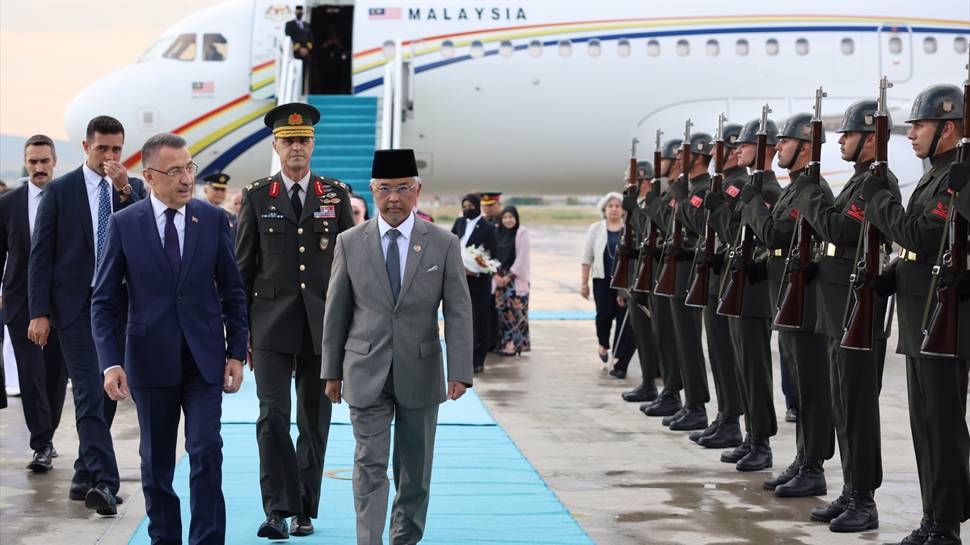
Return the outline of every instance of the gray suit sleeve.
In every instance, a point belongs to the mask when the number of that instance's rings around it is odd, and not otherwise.
[[[473,365],[472,361],[473,345],[473,330],[470,298],[459,246],[459,238],[451,235],[445,261],[443,296],[443,310],[447,360],[448,381],[457,381],[471,387],[473,381]]]
[[[343,380],[342,368],[344,357],[344,348],[349,331],[350,323],[354,304],[353,299],[352,287],[350,283],[343,245],[344,235],[338,235],[334,251],[334,255],[328,289],[324,316],[322,352],[321,379]]]

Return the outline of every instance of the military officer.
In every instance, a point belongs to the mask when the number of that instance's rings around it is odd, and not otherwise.
[[[250,311],[252,360],[260,406],[257,428],[260,462],[260,482],[266,519],[256,535],[273,539],[286,539],[289,533],[305,536],[313,532],[311,519],[317,517],[324,459],[332,409],[320,378],[323,316],[336,236],[354,225],[348,191],[344,183],[312,173],[308,164],[314,148],[314,126],[321,116],[317,110],[306,104],[294,103],[278,106],[265,115],[264,122],[274,133],[273,147],[281,161],[281,172],[247,185],[240,214],[236,243],[237,262],[245,284]],[[298,438],[295,450],[290,437],[290,384],[295,371]],[[285,517],[293,517],[288,529]]]
[[[831,356],[830,381],[833,420],[839,444],[844,483],[842,493],[835,501],[812,511],[811,519],[829,523],[832,530],[857,532],[878,528],[878,516],[872,495],[882,481],[880,442],[879,395],[885,358],[887,330],[883,325],[889,299],[879,297],[874,314],[881,318],[874,320],[873,349],[869,351],[844,349],[840,346],[844,331],[845,302],[850,296],[850,279],[857,261],[857,248],[866,212],[865,201],[861,200],[862,181],[875,160],[877,101],[865,99],[853,103],[845,112],[839,130],[842,159],[854,163],[855,172],[834,201],[829,200],[822,187],[806,177],[796,180],[796,206],[822,242],[817,263],[816,294],[818,307],[816,332],[826,336]],[[889,188],[895,199],[900,200],[898,184],[894,175],[888,172]]]
[[[966,420],[970,347],[970,306],[967,299],[959,303],[958,358],[941,358],[921,354],[924,312],[928,302],[934,265],[939,254],[950,213],[950,168],[957,156],[957,144],[963,131],[964,97],[961,89],[952,85],[933,85],[916,96],[908,121],[912,125],[907,135],[918,157],[930,160],[932,166],[917,183],[905,210],[893,193],[890,179],[868,174],[863,182],[862,197],[866,203],[866,218],[902,248],[888,275],[895,278],[899,331],[898,352],[906,356],[910,419],[922,498],[923,518],[919,527],[902,540],[902,544],[951,545],[960,543],[960,523],[970,518],[970,437]]]
[[[231,235],[235,237],[236,226],[238,222],[236,214],[223,207],[226,199],[226,194],[230,177],[227,173],[215,172],[208,175],[204,178],[205,186],[204,190],[207,201],[214,206],[221,208],[226,212],[229,222]]]

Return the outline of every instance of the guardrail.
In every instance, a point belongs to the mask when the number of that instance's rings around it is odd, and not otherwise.
[[[289,36],[285,36],[279,41],[277,52],[277,63],[278,71],[276,81],[276,91],[277,105],[284,104],[301,100],[303,93],[303,61],[294,57],[292,41]],[[280,159],[276,153],[272,153],[270,173],[275,173],[281,169]]]

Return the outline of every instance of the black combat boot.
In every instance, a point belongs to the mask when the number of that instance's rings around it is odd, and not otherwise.
[[[637,387],[632,390],[622,393],[621,396],[624,401],[631,402],[648,402],[657,399],[658,395],[656,386],[651,381],[642,383]]]
[[[672,422],[681,418],[688,413],[688,409],[686,406],[682,406],[678,411],[670,415],[663,417],[661,421],[662,425],[666,426],[670,426]]]
[[[723,452],[720,457],[720,460],[725,463],[735,464],[746,455],[750,452],[751,446],[751,439],[750,435],[745,435],[744,439],[740,445],[731,450]]]
[[[960,530],[960,524],[956,522],[946,522],[934,521],[929,530],[927,538],[923,545],[961,545]]]
[[[646,407],[641,407],[642,412],[648,416],[656,417],[663,416],[665,417],[676,413],[683,407],[680,398],[679,393],[674,392],[664,391],[657,400]]]
[[[924,513],[919,527],[913,531],[899,542],[887,543],[884,545],[925,545],[927,539],[931,528],[933,524],[932,517]]]
[[[703,405],[687,407],[685,415],[671,422],[669,427],[673,431],[679,431],[702,430],[708,426],[708,419],[706,411]]]
[[[873,491],[866,490],[852,489],[847,508],[843,513],[830,522],[830,530],[838,533],[861,532],[879,528],[878,513],[873,496]]]
[[[777,486],[782,485],[788,482],[797,474],[803,463],[803,458],[801,453],[797,453],[796,457],[788,467],[780,473],[768,479],[763,482],[763,488],[767,490],[774,490]]]
[[[722,414],[718,413],[714,421],[711,422],[705,429],[691,432],[688,437],[693,442],[698,443],[699,439],[715,433],[717,429],[721,424],[722,420]]]
[[[780,485],[775,488],[775,495],[778,497],[788,497],[786,498],[799,497],[819,496],[827,494],[827,487],[823,469],[821,463],[810,460],[806,460],[795,476],[785,484]]]
[[[751,448],[749,452],[737,462],[736,467],[737,471],[756,471],[766,469],[772,467],[772,452],[770,447],[768,438],[761,438],[753,437],[751,443]]]
[[[834,500],[823,506],[812,509],[810,516],[811,520],[818,522],[828,523],[843,513],[848,507],[851,488],[848,484],[844,484],[841,495]]]
[[[714,433],[701,438],[697,443],[705,448],[716,449],[721,449],[735,447],[742,444],[742,435],[737,417],[729,417],[720,425]]]

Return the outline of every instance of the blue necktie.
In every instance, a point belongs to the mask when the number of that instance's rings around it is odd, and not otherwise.
[[[166,221],[164,231],[164,249],[172,270],[175,275],[179,274],[181,258],[178,235],[174,221],[177,210],[169,208],[165,210]]]
[[[385,234],[390,238],[387,249],[386,264],[386,268],[393,298],[396,303],[401,289],[400,257],[397,239],[401,234],[397,229],[390,229]]]
[[[106,240],[108,221],[111,214],[111,203],[110,192],[108,188],[108,183],[106,179],[101,178],[98,188],[99,188],[98,209],[96,239],[96,271],[102,262],[104,247]]]

